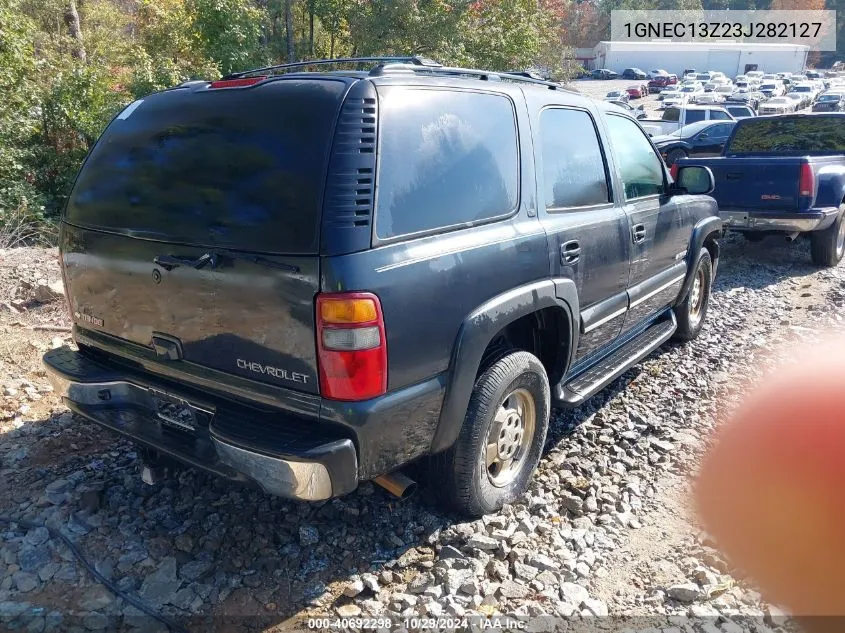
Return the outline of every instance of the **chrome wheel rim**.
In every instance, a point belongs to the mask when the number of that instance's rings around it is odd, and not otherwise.
[[[491,484],[497,487],[504,487],[511,483],[519,474],[533,440],[536,426],[536,409],[533,398],[526,389],[520,388],[508,394],[497,409],[494,419],[487,437],[485,453],[485,462],[487,475]]]
[[[692,321],[696,322],[700,317],[704,301],[705,277],[703,268],[699,268],[694,278],[690,292],[689,309],[689,314]]]
[[[837,255],[841,258],[845,250],[845,218],[840,223],[837,236],[836,250]]]

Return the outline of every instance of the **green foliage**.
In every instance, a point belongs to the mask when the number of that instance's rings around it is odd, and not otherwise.
[[[199,42],[202,54],[218,63],[223,74],[260,65],[267,62],[267,56],[261,45],[262,27],[267,18],[267,12],[257,6],[250,0],[191,0],[188,9],[192,15],[193,37]]]

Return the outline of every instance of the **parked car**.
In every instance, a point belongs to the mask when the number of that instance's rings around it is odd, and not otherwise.
[[[615,107],[546,82],[516,75],[494,82],[491,73],[384,61],[369,71],[276,74],[267,68],[167,90],[134,102],[109,124],[74,183],[61,225],[59,253],[78,349],[58,348],[43,357],[57,393],[75,414],[139,444],[147,481],[155,481],[157,454],[239,481],[255,481],[269,493],[314,502],[350,493],[365,479],[396,483],[391,474],[417,458],[438,454],[436,497],[462,514],[475,517],[495,511],[524,492],[544,449],[551,406],[578,406],[670,338],[695,339],[706,317],[722,225],[709,193],[713,177],[706,168],[681,169],[673,179],[638,123]]]
[[[685,69],[682,74],[683,78],[685,79],[691,76],[693,77],[699,72],[695,69]]]
[[[796,111],[803,109],[811,104],[811,99],[810,95],[806,93],[796,92],[790,92],[783,96],[789,99],[792,99],[794,103]]]
[[[625,90],[629,97],[635,99],[640,98],[646,95],[648,93],[643,91],[643,85],[636,85],[628,86]]]
[[[768,100],[759,106],[758,111],[759,115],[793,113],[796,109],[795,103],[792,99],[785,97],[775,97]]]
[[[677,75],[673,74],[669,74],[668,77],[668,85],[673,85],[677,84],[679,80]]]
[[[627,101],[607,101],[607,102],[621,108],[630,115],[637,119],[641,119],[647,116],[642,105],[634,106]]]
[[[757,112],[751,106],[741,103],[732,103],[727,101],[722,104],[732,117],[737,120],[744,118],[757,116]]]
[[[653,136],[669,134],[691,123],[708,120],[716,120],[729,121],[734,119],[723,107],[715,106],[684,105],[679,107],[671,106],[664,110],[661,119],[645,119],[640,122],[646,131]]]
[[[697,73],[695,77],[696,81],[700,82],[703,85],[710,81],[711,81],[712,77],[711,73],[707,72],[703,72],[701,73]]]
[[[618,78],[618,74],[610,69],[597,69],[592,72],[593,79],[607,80],[616,79]]]
[[[705,92],[710,92],[714,91],[720,87],[725,86],[731,87],[733,90],[733,82],[729,79],[725,77],[721,76],[711,78],[711,80],[704,85]]]
[[[754,90],[744,90],[740,89],[733,92],[730,98],[732,101],[741,102],[755,109],[758,109],[760,104],[766,101],[766,97],[761,93]]]
[[[627,101],[631,98],[627,91],[614,90],[607,93],[604,99],[607,101]]]
[[[636,80],[647,79],[648,75],[642,70],[638,68],[627,68],[622,71],[621,78],[626,79],[632,79]]]
[[[842,260],[845,246],[845,113],[823,114],[792,114],[775,117],[748,118],[738,121],[721,157],[678,161],[677,166],[697,165],[711,167],[716,181],[714,196],[719,204],[720,214],[730,229],[741,231],[754,241],[768,234],[781,234],[793,239],[801,233],[809,233],[812,261],[819,266],[835,266]]]
[[[845,92],[830,92],[820,95],[812,107],[812,112],[840,112],[845,111]]]
[[[670,78],[667,76],[657,76],[648,81],[648,86],[651,92],[658,92],[670,85]]]
[[[795,84],[790,91],[791,92],[807,95],[808,99],[807,105],[811,104],[822,91],[814,84],[807,82]]]
[[[700,95],[696,99],[696,103],[704,104],[711,103],[722,103],[733,94],[734,90],[733,85],[719,85],[714,91]]]
[[[698,97],[705,94],[704,90],[700,83],[695,85],[682,86],[681,90],[681,94],[686,96],[689,102],[695,103]]]
[[[660,92],[657,96],[657,101],[664,101],[668,96],[676,95],[680,93],[680,87],[676,85],[674,86],[669,86],[660,91]]]
[[[766,81],[761,84],[758,91],[762,93],[768,98],[783,96],[786,92],[785,88],[781,82],[777,81]]]
[[[702,121],[687,125],[669,135],[652,137],[652,140],[666,163],[669,167],[678,160],[692,156],[717,156],[721,153],[726,141],[735,125],[735,121]]]
[[[685,106],[690,103],[689,96],[683,93],[680,90],[665,97],[662,104],[662,108],[679,107]]]
[[[668,71],[661,69],[653,69],[648,72],[648,78],[652,79],[660,77],[666,78],[670,77]]]

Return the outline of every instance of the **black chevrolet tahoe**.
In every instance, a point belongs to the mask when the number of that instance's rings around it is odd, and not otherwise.
[[[712,175],[706,167],[681,168],[673,179],[640,124],[618,109],[525,75],[443,67],[427,60],[405,59],[360,60],[354,71],[315,62],[260,69],[209,82],[193,82],[139,99],[116,116],[90,153],[73,187],[61,225],[61,261],[78,352],[66,347],[46,354],[44,361],[57,390],[73,413],[133,440],[148,454],[182,462],[292,499],[321,500],[350,493],[363,481],[389,476],[413,461],[429,455],[440,497],[465,516],[492,512],[524,491],[542,453],[552,406],[577,406],[669,339],[693,339],[703,327],[723,229],[711,197]]]

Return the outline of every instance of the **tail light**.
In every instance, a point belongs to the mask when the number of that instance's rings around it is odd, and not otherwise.
[[[379,299],[372,293],[327,293],[318,295],[316,303],[318,355],[321,395],[333,400],[350,401],[366,400],[383,394],[387,391],[387,355],[384,322]]]
[[[800,168],[799,189],[799,195],[802,196],[813,197],[815,193],[815,177],[811,165],[808,163],[802,163]]]
[[[209,88],[213,89],[247,87],[259,83],[268,77],[264,76],[258,76],[256,77],[245,78],[225,80],[212,81]]]
[[[670,174],[673,180],[673,181],[677,181],[678,171],[679,173],[679,167],[677,163],[673,163],[670,168]]]

